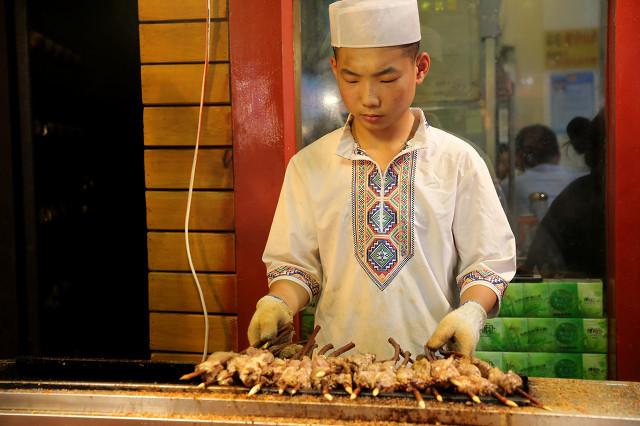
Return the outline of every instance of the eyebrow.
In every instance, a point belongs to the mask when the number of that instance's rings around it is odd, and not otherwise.
[[[391,66],[388,67],[374,73],[373,75],[374,77],[378,77],[384,75],[398,72],[398,71],[395,67]],[[361,75],[354,72],[346,68],[342,68],[340,72],[342,75],[346,75],[354,77],[361,77]]]

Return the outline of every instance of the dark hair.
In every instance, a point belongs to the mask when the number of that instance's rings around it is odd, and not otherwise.
[[[405,52],[410,58],[415,59],[417,56],[420,50],[420,39],[419,41],[412,43],[396,46],[405,50]],[[337,61],[337,55],[340,48],[338,47],[334,47],[332,46],[334,56]]]
[[[587,143],[585,149],[585,162],[592,172],[592,173],[603,174],[604,158],[605,132],[605,122],[604,109],[601,109],[594,119],[590,123],[588,131]]]
[[[522,154],[523,164],[524,168],[531,168],[543,163],[551,163],[560,153],[557,138],[554,132],[546,126],[539,124],[523,127],[518,133],[515,138],[517,151]]]
[[[587,118],[578,116],[574,118],[567,124],[566,131],[569,138],[569,141],[574,148],[577,153],[582,154],[584,153],[587,146],[587,140],[590,126],[590,122]]]
[[[499,143],[498,147],[498,151],[497,154],[499,155],[505,152],[509,152],[509,145],[505,143]]]

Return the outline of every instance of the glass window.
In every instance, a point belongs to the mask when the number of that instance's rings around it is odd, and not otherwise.
[[[604,95],[604,62],[606,31],[606,0],[417,0],[421,11],[422,47],[431,56],[431,68],[425,82],[418,89],[413,105],[423,109],[430,124],[462,137],[481,154],[494,178],[496,188],[517,239],[519,273],[523,275],[534,273],[549,277],[602,277],[604,267],[602,167],[604,125],[602,115]],[[301,141],[306,145],[343,124],[348,113],[341,101],[329,64],[331,54],[328,7],[332,0],[301,2]]]

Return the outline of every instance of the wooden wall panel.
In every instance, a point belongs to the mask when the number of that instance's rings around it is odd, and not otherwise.
[[[144,142],[146,146],[182,146],[193,147],[196,142],[199,107],[146,107],[144,111]],[[232,142],[231,135],[231,106],[210,106],[203,109],[203,123],[200,141],[200,146],[231,146]]]
[[[234,196],[232,192],[224,192],[198,191],[193,192],[189,228],[190,230],[211,231],[232,231],[234,227]],[[147,229],[152,230],[183,230],[187,201],[187,191],[146,191],[147,217]]]
[[[163,149],[159,150],[145,150],[145,181],[147,189],[188,189],[193,157],[193,150],[176,150]],[[208,150],[199,150],[194,186],[195,189],[233,189],[233,167],[231,150],[210,149]]]
[[[199,295],[191,273],[173,273],[151,272],[149,276],[149,310],[156,311],[187,312],[197,313],[202,311]],[[197,274],[209,313],[222,313],[235,314],[237,309],[236,296],[236,279],[234,275],[226,274]]]
[[[199,104],[200,100],[203,64],[173,64],[169,65],[142,65],[141,69],[142,89],[142,97],[144,105],[159,104],[175,105],[186,104]],[[209,64],[207,76],[207,88],[205,96],[205,103],[229,103],[230,99],[229,86],[229,64]]]
[[[206,22],[192,22],[190,23],[143,24],[139,25],[140,46],[141,63],[204,62],[204,58],[206,46]],[[228,47],[228,22],[212,22],[210,33],[211,46],[209,53],[210,61],[228,61],[229,56]]]
[[[198,293],[189,270],[185,249],[183,228],[189,182],[197,131],[206,35],[207,3],[200,0],[138,0],[142,94],[144,107],[145,171],[147,210],[147,238],[149,273],[150,346],[153,360],[200,362],[204,325]],[[238,334],[235,266],[235,216],[233,171],[229,50],[228,0],[210,0],[213,21],[210,36],[212,42],[200,144],[204,149],[199,151],[190,219],[190,247],[209,311],[210,327],[209,351],[224,350],[237,350]]]
[[[139,0],[138,4],[139,20],[144,21],[188,20],[195,19],[207,19],[207,3],[200,0]],[[211,18],[225,18],[227,15],[227,0],[211,0]]]
[[[235,270],[235,243],[234,234],[228,233],[213,234],[209,233],[190,233],[189,237],[192,257],[195,269],[199,272],[231,272]],[[149,269],[153,271],[190,271],[185,247],[184,232],[149,232],[147,236],[148,256]]]
[[[154,351],[170,351],[197,352],[202,351],[203,347],[204,325],[203,315],[191,314],[161,313],[150,313],[150,348]],[[209,352],[220,351],[237,350],[237,318],[232,316],[209,316]]]

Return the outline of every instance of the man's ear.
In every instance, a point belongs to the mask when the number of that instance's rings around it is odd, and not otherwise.
[[[417,56],[416,61],[416,80],[417,84],[421,84],[424,80],[429,72],[430,64],[430,57],[426,52],[422,52]]]
[[[331,68],[335,78],[337,79],[337,61],[334,55],[330,57],[330,62]]]

